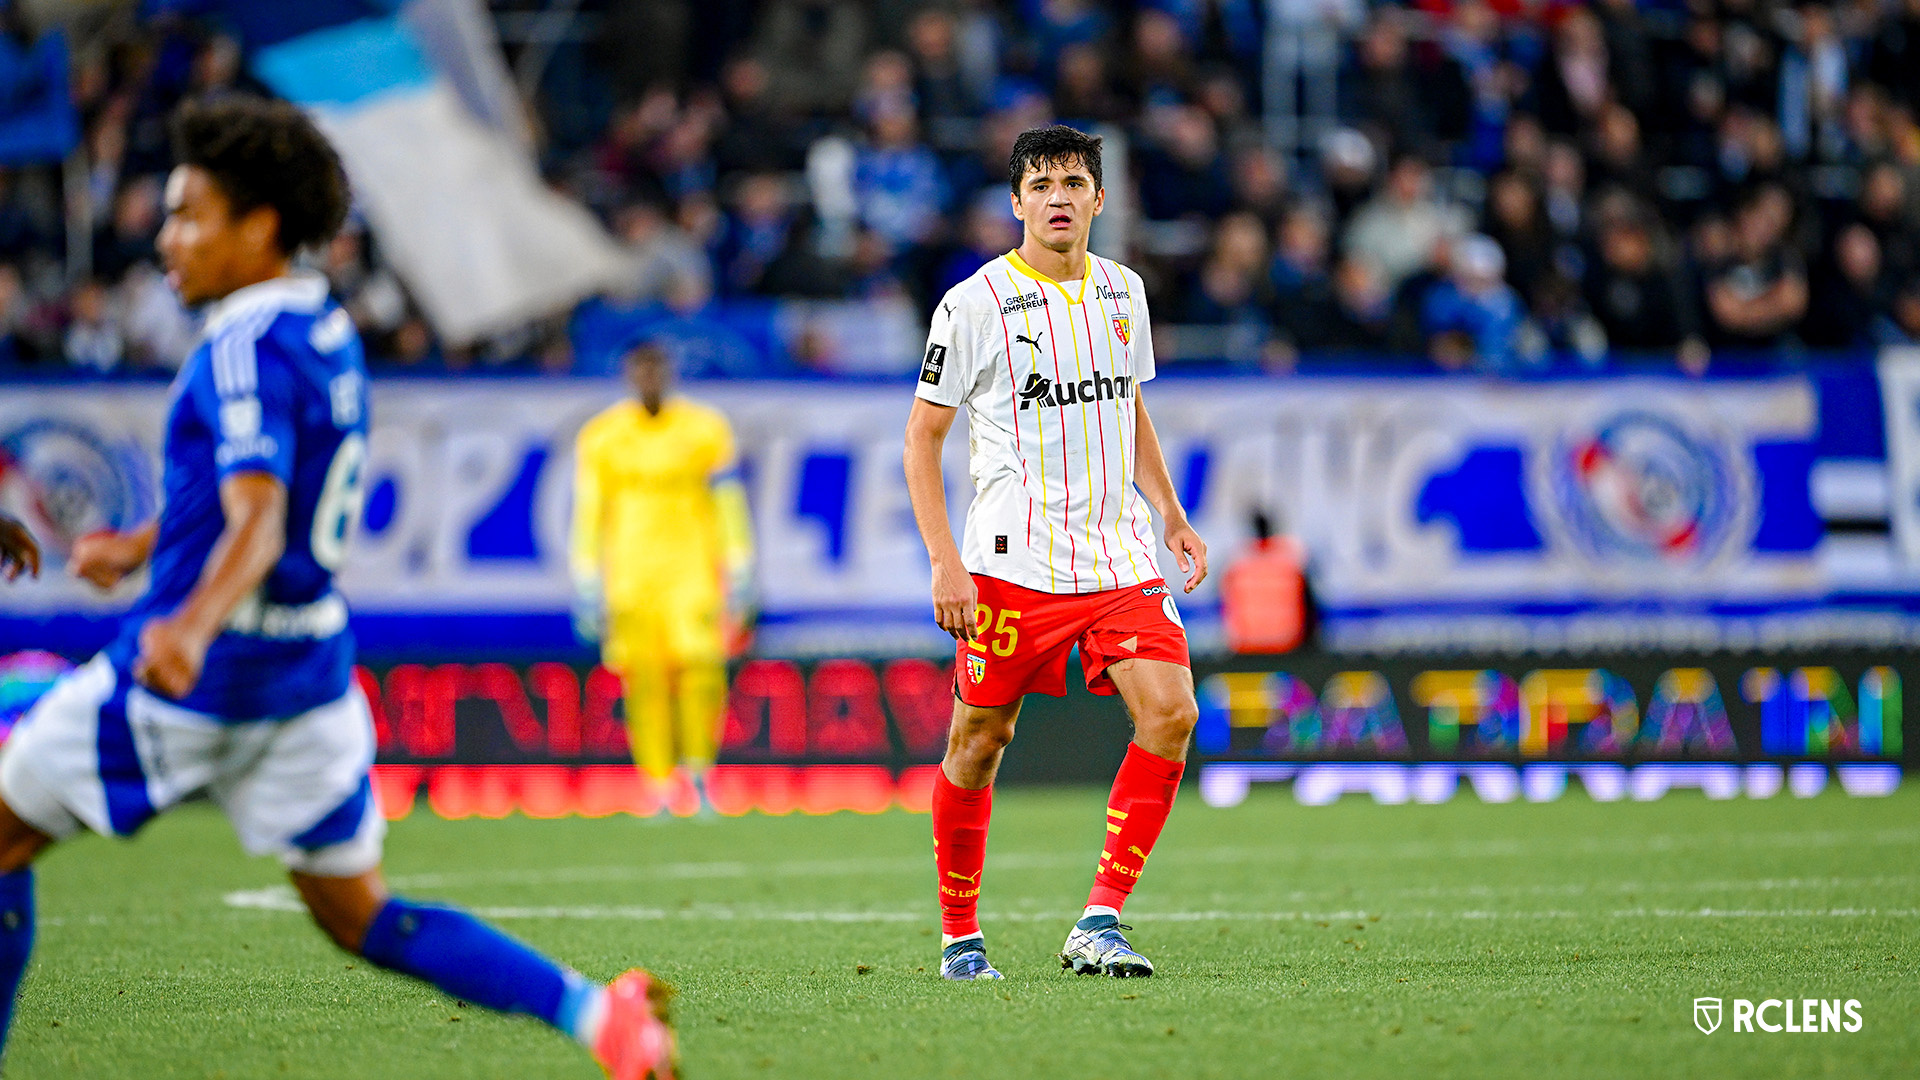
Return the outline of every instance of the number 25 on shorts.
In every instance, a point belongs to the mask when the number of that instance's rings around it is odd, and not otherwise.
[[[995,620],[994,613],[986,604],[979,604],[976,611],[976,625],[982,638],[989,634],[998,635],[998,640],[991,642],[991,651],[996,655],[1004,658],[1012,655],[1016,648],[1018,637],[1018,628],[1010,623],[1021,618],[1021,612],[1003,609]],[[985,652],[989,647],[988,643],[977,640],[969,643],[970,647]]]

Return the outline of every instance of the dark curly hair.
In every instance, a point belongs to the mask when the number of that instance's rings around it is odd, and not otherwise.
[[[1096,190],[1104,189],[1101,155],[1103,140],[1101,136],[1090,135],[1063,124],[1023,131],[1016,139],[1009,160],[1008,177],[1011,188],[1017,195],[1024,177],[1029,171],[1038,170],[1044,172],[1054,166],[1078,162],[1089,171]]]
[[[279,217],[277,245],[286,256],[330,240],[343,224],[349,205],[348,184],[337,153],[311,120],[292,104],[244,95],[228,95],[186,103],[176,112],[171,123],[175,162],[207,170],[221,189],[237,216],[262,206],[271,206]]]

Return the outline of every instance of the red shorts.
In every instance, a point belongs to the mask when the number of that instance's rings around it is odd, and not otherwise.
[[[957,645],[956,693],[964,703],[982,707],[1007,706],[1031,692],[1064,697],[1069,651],[1079,645],[1086,686],[1094,694],[1111,695],[1117,692],[1105,669],[1122,659],[1141,658],[1190,666],[1187,639],[1169,588],[1163,579],[1091,594],[1053,594],[1033,590],[975,573],[979,597],[976,641]]]

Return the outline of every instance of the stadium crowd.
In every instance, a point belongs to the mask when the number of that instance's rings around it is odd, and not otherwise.
[[[606,0],[581,6],[591,32],[554,53],[535,106],[548,176],[594,209],[637,259],[624,303],[713,318],[769,298],[897,302],[923,315],[943,291],[1019,239],[1006,199],[1005,156],[1015,132],[1057,119],[1109,135],[1108,179],[1129,219],[1094,244],[1128,259],[1147,280],[1162,355],[1232,359],[1280,372],[1322,357],[1496,372],[1605,365],[1642,355],[1695,372],[1718,360],[1862,350],[1920,338],[1920,0],[1786,3],[1775,0],[1419,0],[1411,6],[1233,0],[953,0],[712,0],[698,4]],[[182,96],[248,83],[236,42],[203,23],[163,18],[71,58],[88,173],[77,189],[53,166],[0,170],[0,361],[106,370],[177,363],[193,331],[152,266],[166,158],[163,117]],[[441,348],[363,227],[350,228],[321,259],[384,366],[567,368],[571,356],[558,321],[468,351]],[[1293,7],[1300,23],[1281,32],[1309,55],[1318,41],[1337,47],[1329,114],[1307,116],[1297,146],[1278,145],[1262,111],[1268,19]],[[16,22],[0,40],[0,92],[36,77],[32,40]],[[92,208],[86,275],[75,278],[67,213],[76,198]]]

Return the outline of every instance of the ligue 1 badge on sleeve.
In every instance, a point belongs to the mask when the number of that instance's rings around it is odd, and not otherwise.
[[[1694,1017],[1696,1026],[1704,1034],[1713,1034],[1721,1024],[1722,1016],[1722,1001],[1718,998],[1702,997],[1694,999]]]
[[[1130,316],[1124,315],[1114,315],[1112,319],[1112,325],[1116,336],[1125,344],[1130,344]]]
[[[969,655],[967,659],[968,674],[971,681],[976,684],[984,681],[986,661],[981,657]]]

